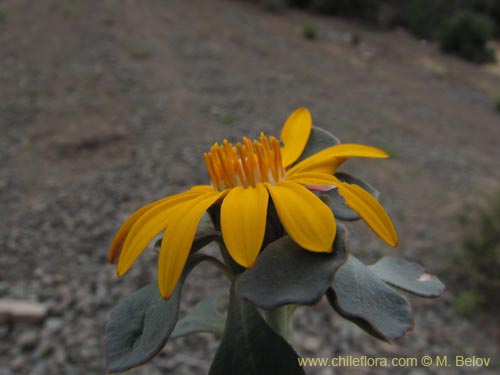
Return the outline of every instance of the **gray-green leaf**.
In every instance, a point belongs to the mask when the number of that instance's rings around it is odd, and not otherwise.
[[[413,320],[411,308],[406,299],[383,281],[373,272],[352,255],[350,255],[344,265],[336,272],[332,285],[327,294],[330,303],[341,316],[352,321],[371,334],[378,338],[385,340],[392,340],[400,337],[413,327]]]
[[[217,301],[211,297],[207,297],[196,305],[190,313],[185,317],[178,321],[173,332],[171,333],[170,337],[174,338],[200,332],[209,332],[221,336],[224,329],[225,321],[223,317],[217,309]]]
[[[291,304],[309,305],[317,303],[329,286],[335,272],[344,262],[347,256],[347,233],[345,227],[341,224],[337,224],[337,231],[332,253],[318,253],[309,251],[302,248],[289,237],[284,237],[269,244],[259,256],[254,266],[243,273],[236,284],[236,292],[241,297],[264,309],[274,309],[280,306]]]
[[[425,297],[436,297],[442,294],[445,288],[444,284],[435,276],[427,272],[427,270],[418,264],[410,262],[400,258],[390,257],[385,257],[374,264],[368,267],[373,272],[379,277],[387,283],[393,286],[414,294]]]
[[[179,306],[182,288],[187,275],[201,261],[210,259],[208,255],[194,254],[190,258],[178,283],[169,300],[165,300],[159,293],[157,282],[152,283],[129,296],[113,309],[110,319],[106,327],[106,342],[107,370],[111,373],[124,371],[142,365],[159,353],[166,343],[177,322]]]

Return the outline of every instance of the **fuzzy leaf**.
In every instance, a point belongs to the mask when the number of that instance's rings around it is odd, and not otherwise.
[[[333,212],[335,218],[346,221],[351,221],[360,220],[360,215],[345,204],[345,199],[339,194],[337,189],[333,189],[320,193],[320,198],[329,205]],[[339,180],[360,186],[376,198],[378,199],[380,193],[370,185],[361,180],[342,172],[338,172],[334,174]]]
[[[332,134],[325,130],[321,128],[316,127],[312,127],[310,135],[308,141],[304,150],[298,160],[293,164],[296,164],[301,161],[327,148],[335,145],[340,144],[340,140]]]
[[[372,335],[383,340],[392,340],[400,337],[413,327],[413,320],[411,308],[405,298],[385,283],[373,272],[352,255],[350,255],[344,265],[336,272],[332,285],[327,294],[330,303],[341,316],[355,323]]]
[[[172,338],[188,335],[192,333],[203,332],[210,332],[215,334],[221,336],[223,332],[225,323],[224,319],[217,309],[217,302],[214,298],[208,297],[207,298],[199,302],[187,316],[180,320],[178,322],[170,336]]]
[[[304,374],[303,370],[298,364],[298,355],[289,344],[266,323],[253,305],[239,298],[235,292],[233,283],[231,290],[226,326],[220,345],[216,353],[208,375],[225,375],[229,374],[250,375],[272,374],[277,375],[295,375]]]
[[[400,258],[390,257],[385,257],[374,264],[367,267],[380,278],[387,283],[393,286],[414,294],[424,297],[436,297],[442,294],[445,288],[444,284],[435,276],[428,273],[426,269],[419,265]]]
[[[142,365],[159,353],[166,343],[177,322],[179,306],[182,288],[187,275],[199,263],[204,260],[208,260],[212,257],[201,254],[194,254],[190,258],[178,283],[169,300],[163,299],[158,290],[157,282],[152,283],[129,296],[114,308],[106,328],[106,342],[107,370],[111,373],[124,371]]]
[[[345,227],[337,223],[337,231],[332,253],[318,253],[305,250],[298,245],[290,237],[284,237],[269,244],[259,256],[254,266],[243,273],[236,284],[236,292],[241,297],[264,309],[274,309],[280,306],[289,304],[312,305],[319,301],[329,286],[336,271],[344,262],[347,256],[347,235]]]

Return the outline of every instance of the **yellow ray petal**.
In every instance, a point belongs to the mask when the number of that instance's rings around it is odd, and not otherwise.
[[[120,228],[115,237],[110,248],[108,259],[110,263],[114,263],[117,260],[121,253],[123,245],[131,229],[138,219],[147,212],[151,209],[164,202],[170,199],[172,197],[167,197],[151,203],[139,209],[132,214],[124,223]],[[213,190],[211,186],[207,185],[198,185],[193,187],[188,191],[193,192],[198,192],[209,191]]]
[[[167,224],[177,205],[184,202],[192,200],[205,193],[191,190],[167,198],[162,202],[153,207],[143,214],[133,225],[124,243],[120,256],[118,260],[117,271],[118,277],[126,273],[151,241],[166,228]]]
[[[317,252],[331,252],[336,230],[336,224],[332,212],[328,206],[324,203],[313,193],[304,187],[294,182],[284,181],[275,185],[265,184],[270,194],[279,216],[280,220],[288,234],[294,241],[305,249]]]
[[[339,144],[325,149],[300,162],[289,170],[287,172],[287,176],[291,176],[296,173],[313,172],[334,173],[338,166],[344,162],[346,158],[355,157],[382,158],[386,158],[390,155],[379,149],[368,146],[356,144]]]
[[[289,177],[287,175],[287,180],[295,182],[302,185],[311,186],[332,185],[336,185],[338,181],[333,175],[325,173],[317,172],[305,172],[301,173],[296,173]]]
[[[209,185],[195,185],[191,187],[187,192],[197,192],[202,193],[214,191],[213,187]]]
[[[221,226],[224,242],[232,258],[239,264],[247,268],[253,266],[263,242],[266,227],[266,223],[268,200],[268,193],[263,184],[257,184],[255,188],[252,187],[246,188],[237,187],[231,190],[224,199],[221,210]]]
[[[364,189],[357,185],[339,181],[337,185],[339,190],[339,194],[344,197],[346,205],[348,206],[358,213],[372,230],[382,239],[391,246],[397,246],[398,242],[398,237],[392,222],[382,205],[370,194]]]
[[[175,287],[181,275],[190,252],[196,229],[203,213],[220,198],[227,193],[227,191],[219,192],[210,191],[204,193],[193,200],[184,202],[175,207],[175,211],[164,234],[160,251],[158,267],[158,284],[161,295],[165,298],[169,298]]]
[[[305,108],[298,108],[287,119],[282,129],[280,137],[284,145],[282,149],[282,164],[284,168],[290,165],[298,159],[302,153],[307,143],[312,127],[312,120],[310,112]]]
[[[165,198],[160,200],[153,202],[135,211],[124,223],[119,230],[115,236],[109,251],[108,259],[110,263],[114,263],[118,258],[121,252],[123,244],[130,230],[137,220],[144,214],[149,210],[153,208],[157,205],[163,202],[169,198]]]

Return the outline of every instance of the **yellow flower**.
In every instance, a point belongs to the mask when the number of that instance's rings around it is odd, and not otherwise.
[[[330,252],[336,232],[336,224],[331,209],[307,187],[337,188],[349,206],[359,214],[378,236],[392,246],[397,246],[397,236],[389,216],[375,198],[359,186],[340,181],[333,174],[341,163],[350,157],[387,158],[387,153],[372,147],[354,144],[340,144],[325,149],[293,165],[299,158],[304,150],[312,128],[311,115],[307,109],[299,108],[292,113],[285,123],[281,133],[282,147],[278,139],[261,134],[260,138],[252,142],[247,138],[234,146],[225,140],[222,145],[215,144],[204,156],[212,184],[195,186],[185,192],[153,202],[132,214],[121,227],[112,244],[108,258],[112,264],[118,259],[117,272],[119,276],[127,272],[141,253],[155,237],[164,231],[159,255],[158,274],[159,291],[166,299],[170,296],[177,283],[188,257],[198,224],[204,212],[217,202],[222,202],[220,216],[222,237],[230,255],[240,265],[247,268],[253,265],[262,247],[266,226],[268,201],[271,197],[282,225],[289,236],[304,249],[315,252]]]

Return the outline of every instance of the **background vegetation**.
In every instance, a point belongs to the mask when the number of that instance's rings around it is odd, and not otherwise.
[[[453,305],[458,312],[464,315],[470,316],[480,311],[497,311],[500,304],[500,298],[498,292],[500,285],[500,275],[499,271],[500,265],[500,191],[495,191],[484,198],[481,202],[473,204],[468,203],[459,218],[462,235],[462,247],[456,258],[456,263],[461,265],[457,284],[460,285],[460,290],[456,295]]]
[[[490,40],[500,35],[500,1],[494,0],[411,0],[407,1],[385,0],[286,0],[289,5],[321,13],[356,19],[375,27],[384,28],[390,28],[400,26],[405,28],[418,37],[438,41],[444,52],[455,54],[464,59],[478,63],[495,61],[494,51],[487,45]]]

